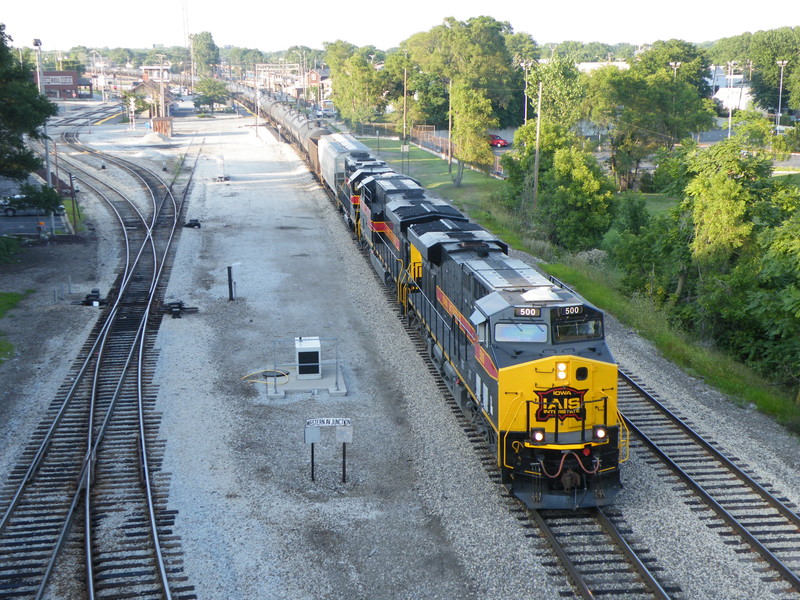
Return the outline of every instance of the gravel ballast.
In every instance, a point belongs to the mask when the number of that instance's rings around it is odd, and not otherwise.
[[[183,229],[165,301],[180,300],[200,310],[179,319],[164,319],[155,345],[160,353],[155,377],[165,450],[163,469],[171,474],[168,509],[177,511],[175,533],[181,537],[185,571],[199,598],[555,598],[563,582],[549,577],[543,544],[527,535],[443,399],[336,211],[291,147],[276,142],[263,128],[257,137],[249,119],[175,120],[176,138],[161,147],[120,126],[96,127],[83,139],[159,165],[166,159],[172,166],[191,140],[205,139],[186,218],[200,219],[201,229]],[[670,476],[657,475],[636,450],[622,472],[625,486],[615,505],[639,541],[651,550],[686,599],[776,597],[776,586],[760,581],[759,564],[738,555],[712,527],[706,511],[694,511]],[[800,453],[796,439],[753,410],[738,407],[662,359],[652,347],[608,317],[608,340],[619,361],[727,452],[745,460],[751,471],[798,504]],[[2,424],[2,469],[6,474],[62,379],[71,350],[91,324],[86,312],[51,301],[43,290],[27,298],[1,325],[22,354],[0,366],[3,387]],[[347,396],[333,396],[324,389],[269,398],[264,383],[247,383],[242,377],[272,366],[275,342],[298,336],[336,337]],[[342,483],[342,449],[331,431],[324,431],[315,453],[315,482],[310,479],[310,450],[303,439],[303,421],[313,417],[351,417],[355,436],[347,448],[347,483]],[[6,325],[31,312],[66,316],[60,331],[45,334],[57,348],[42,345],[39,333]],[[96,258],[81,281],[89,288],[109,279]],[[3,290],[30,275],[1,267]],[[233,265],[237,299],[228,301],[227,266]],[[223,168],[230,181],[215,181]]]

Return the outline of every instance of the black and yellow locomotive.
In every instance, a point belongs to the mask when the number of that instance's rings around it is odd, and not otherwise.
[[[387,284],[395,286],[398,301],[428,339],[429,352],[463,411],[484,435],[495,455],[503,480],[514,494],[531,508],[576,508],[610,504],[621,488],[620,464],[628,458],[628,433],[617,409],[617,367],[605,342],[602,312],[568,289],[553,282],[522,261],[508,257],[506,244],[443,201],[430,196],[416,180],[394,172],[352,136],[328,133],[318,124],[281,123],[282,111],[274,106],[276,99],[267,99],[262,111],[293,134],[296,143],[331,194],[362,245],[368,248],[373,265]]]

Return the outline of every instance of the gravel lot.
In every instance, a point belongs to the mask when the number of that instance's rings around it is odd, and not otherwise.
[[[169,509],[178,511],[175,530],[182,538],[186,573],[200,598],[532,598],[557,598],[558,591],[542,564],[542,545],[528,539],[443,401],[336,212],[293,151],[263,132],[257,138],[248,119],[177,120],[175,137],[168,145],[145,142],[142,132],[128,132],[120,126],[96,127],[84,139],[102,149],[113,147],[158,166],[166,160],[171,166],[193,135],[205,140],[187,217],[200,219],[203,228],[183,230],[166,298],[199,307],[199,313],[164,320],[155,346],[161,351],[156,378],[166,451],[164,468],[171,473]],[[102,212],[96,209],[97,232],[82,243],[37,248],[25,253],[23,263],[0,266],[0,290],[35,290],[0,325],[20,352],[0,366],[0,466],[6,474],[65,374],[74,351],[97,317],[92,309],[54,300],[52,290],[70,274],[75,298],[98,286],[105,291],[113,278],[114,252]],[[658,477],[635,451],[622,473],[626,487],[616,504],[638,539],[654,553],[686,598],[786,597],[758,578],[758,563],[742,559],[710,528],[708,514],[691,510],[671,477]],[[624,368],[638,375],[726,451],[745,460],[753,472],[795,502],[800,504],[800,450],[796,440],[753,410],[739,408],[662,359],[650,345],[609,319],[609,341]],[[272,366],[275,341],[313,335],[336,339],[348,395],[332,396],[324,390],[268,399],[264,385],[243,382],[242,376]],[[316,450],[316,482],[310,480],[310,451],[303,441],[303,420],[313,417],[352,417],[355,439],[347,448],[347,483],[341,482],[341,447],[327,430]],[[227,266],[236,264],[237,300],[228,301]],[[223,168],[231,181],[215,182]]]

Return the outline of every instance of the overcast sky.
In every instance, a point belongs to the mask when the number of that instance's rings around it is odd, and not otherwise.
[[[460,20],[483,15],[510,22],[515,32],[529,33],[539,44],[567,41],[641,44],[675,38],[697,43],[750,32],[800,24],[800,12],[797,1],[778,0],[743,8],[739,3],[679,0],[668,2],[617,0],[612,2],[593,0],[458,0],[452,3],[426,0],[339,2],[332,0],[262,0],[239,2],[196,0],[139,0],[135,2],[102,2],[94,0],[6,0],[0,15],[14,46],[31,46],[33,38],[41,38],[43,50],[68,50],[72,46],[150,48],[154,45],[183,45],[187,34],[210,31],[217,46],[231,45],[276,52],[297,44],[322,49],[323,43],[342,39],[358,46],[373,45],[385,51],[418,32],[427,31],[450,15]]]

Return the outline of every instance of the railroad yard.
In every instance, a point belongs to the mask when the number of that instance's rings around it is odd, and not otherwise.
[[[174,138],[164,141],[123,125],[94,126],[80,138],[95,149],[121,155],[157,171],[176,172],[181,156],[202,144],[185,215],[202,226],[181,230],[164,302],[182,301],[198,311],[162,321],[155,344],[154,397],[163,456],[159,477],[167,481],[166,509],[175,512],[173,532],[182,552],[182,598],[301,599],[307,598],[410,599],[557,598],[573,591],[535,525],[495,481],[485,450],[454,414],[337,211],[295,151],[251,119],[219,114],[215,119],[176,118]],[[0,366],[0,472],[5,482],[97,318],[97,308],[71,304],[95,287],[107,292],[118,269],[116,237],[110,217],[89,192],[80,192],[89,230],[76,242],[31,248],[13,265],[0,265],[0,290],[31,292],[0,324],[18,353]],[[800,598],[768,572],[744,542],[722,532],[719,519],[692,498],[687,486],[650,458],[636,441],[622,471],[625,488],[608,512],[672,597],[691,599]],[[607,339],[620,365],[791,507],[800,505],[800,446],[797,439],[748,407],[740,408],[661,358],[651,345],[606,316]],[[268,391],[281,382],[262,373],[285,359],[286,340],[314,336],[322,338],[323,360],[339,360],[345,396],[308,382],[307,390],[279,396]],[[346,445],[346,478],[343,482],[343,445],[324,427],[316,447],[312,482],[310,446],[303,441],[307,418],[350,418],[353,442]],[[75,597],[81,582],[61,575],[48,590],[48,598]],[[653,597],[640,590],[622,590],[615,597]],[[532,258],[516,251],[514,255],[533,264]]]

